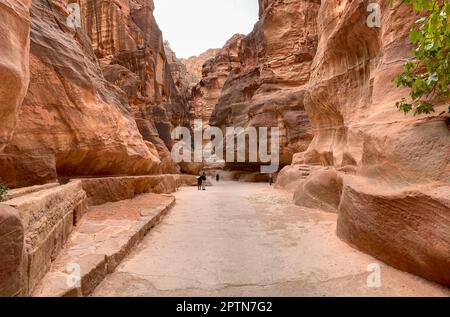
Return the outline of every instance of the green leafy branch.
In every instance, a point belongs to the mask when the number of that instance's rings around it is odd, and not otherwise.
[[[401,2],[411,5],[414,12],[421,14],[423,17],[416,21],[409,34],[409,38],[414,45],[413,53],[413,57],[405,63],[404,72],[396,77],[395,80],[397,87],[409,87],[411,91],[410,95],[413,102],[409,102],[404,98],[396,103],[396,107],[406,114],[413,111],[415,115],[435,113],[435,108],[433,102],[440,100],[444,100],[450,96],[450,26],[449,22],[450,10],[450,0],[401,0]],[[391,4],[395,1],[391,0]],[[450,113],[450,105],[448,110]]]

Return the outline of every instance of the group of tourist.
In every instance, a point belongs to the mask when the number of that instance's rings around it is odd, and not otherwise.
[[[206,172],[204,172],[197,176],[197,180],[198,190],[206,190],[206,185],[207,177]],[[270,187],[271,186],[272,186],[274,182],[274,179],[273,174],[269,174],[269,179],[268,179]],[[220,175],[218,174],[216,174],[216,182],[219,182],[220,180]]]
[[[204,171],[201,175],[197,176],[197,178],[198,190],[206,190],[206,185],[207,177],[205,172]],[[218,173],[216,176],[216,181],[219,182],[220,180],[220,176]]]

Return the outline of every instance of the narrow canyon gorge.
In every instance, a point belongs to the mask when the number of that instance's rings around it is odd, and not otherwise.
[[[248,204],[262,210],[280,202],[288,212],[281,217],[286,222],[317,216],[321,226],[319,240],[325,233],[337,238],[333,244],[350,255],[353,249],[382,262],[391,269],[414,274],[404,278],[414,288],[416,276],[431,289],[437,288],[449,297],[450,277],[450,131],[449,98],[437,104],[435,113],[415,116],[398,111],[395,102],[409,95],[408,89],[395,87],[394,78],[401,73],[413,47],[407,34],[418,18],[408,5],[379,0],[259,0],[259,20],[249,34],[235,34],[220,48],[213,48],[196,57],[179,58],[164,37],[155,18],[153,0],[0,0],[0,183],[10,188],[0,209],[0,296],[58,296],[117,295],[117,285],[126,284],[120,276],[122,268],[130,275],[134,264],[130,260],[116,270],[134,246],[152,244],[143,238],[178,201],[171,194],[181,187],[196,186],[198,173],[206,171],[209,177],[221,174],[231,195],[239,196],[245,216],[233,205],[238,231],[246,227],[240,216],[252,221],[243,194],[232,191],[232,181],[247,194],[252,183],[268,181],[269,176],[260,172],[261,162],[224,162],[220,167],[203,162],[175,163],[171,154],[175,141],[171,132],[178,126],[194,131],[194,120],[201,120],[203,127],[279,128],[280,170],[275,175],[275,195],[257,183],[255,189],[273,200],[250,197]],[[64,285],[68,275],[66,268],[72,262],[81,263],[82,276],[79,285]],[[382,13],[380,27],[368,27],[368,3],[378,3]],[[66,22],[71,13],[67,4],[79,4],[81,25],[72,29]],[[181,226],[188,211],[185,206],[171,212],[181,212],[168,220]],[[261,235],[248,237],[256,246],[259,238],[270,243],[277,243],[274,237]],[[257,214],[254,226],[261,232],[260,222],[268,222],[268,216]],[[233,224],[232,218],[222,219],[216,205],[213,217]],[[182,191],[179,197],[184,205],[189,205],[189,195]],[[227,205],[226,196],[217,201],[209,197],[207,202]],[[273,251],[290,252],[289,246],[275,246]],[[153,235],[170,240],[168,233],[158,231]],[[334,223],[337,229],[329,231],[326,221]],[[279,217],[276,209],[269,209],[268,214]],[[209,210],[203,208],[200,213],[207,219]],[[95,290],[109,273],[112,277]],[[159,270],[164,271],[164,263],[157,261]],[[294,216],[289,210],[305,214]],[[160,294],[144,291],[143,295]]]

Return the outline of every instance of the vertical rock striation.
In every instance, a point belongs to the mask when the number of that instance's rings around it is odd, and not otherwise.
[[[403,64],[410,54],[408,31],[416,19],[407,5],[398,4],[391,10],[388,1],[376,1],[382,9],[382,28],[369,28],[366,23],[367,15],[367,1],[344,1],[322,1],[318,19],[319,43],[312,67],[311,77],[304,103],[314,131],[314,138],[308,150],[295,156],[294,165],[283,172],[285,180],[292,176],[304,164],[320,164],[328,166],[327,171],[319,170],[313,173],[304,181],[298,182],[295,197],[298,204],[315,202],[318,207],[326,206],[339,213],[337,233],[341,238],[360,249],[398,268],[450,286],[450,156],[450,131],[443,116],[406,116],[395,109],[395,102],[408,94],[407,90],[396,88],[392,82],[394,77],[402,71]],[[446,108],[438,106],[437,114]]]
[[[242,39],[238,52],[238,64],[234,67],[223,87],[221,95],[215,107],[211,116],[210,124],[224,128],[228,126],[241,127],[279,127],[281,135],[280,164],[285,165],[290,164],[294,153],[304,150],[308,147],[312,137],[309,121],[305,111],[304,103],[310,74],[309,69],[316,51],[317,41],[316,19],[320,1],[260,1],[260,20],[250,34]],[[249,169],[250,164],[228,164],[228,166],[240,169]]]
[[[188,73],[187,66],[179,59],[178,59],[174,51],[170,48],[169,44],[165,42],[164,45],[164,49],[170,68],[173,80],[178,90],[178,93],[187,98],[189,98],[190,94],[191,87],[191,83],[189,79],[192,75]]]
[[[228,41],[222,49],[217,52],[215,56],[204,63],[202,69],[202,78],[198,84],[192,89],[191,97],[189,102],[190,110],[190,117],[191,129],[195,119],[201,119],[203,123],[203,127],[207,128],[213,112],[221,96],[224,85],[228,79],[232,70],[241,66],[238,53],[242,41],[245,36],[236,34]]]
[[[22,102],[27,90],[29,79],[29,23],[29,11],[30,1],[14,1],[0,0],[0,27],[2,31],[0,35],[0,103],[1,107],[0,112],[0,153],[9,142],[12,136],[16,123],[18,109]]]
[[[118,88],[105,80],[99,64],[86,34],[79,29],[74,31],[66,26],[67,12],[59,1],[34,0],[30,9],[31,21],[30,85],[26,96],[18,114],[18,124],[11,142],[0,156],[0,180],[12,186],[25,186],[48,182],[60,176],[107,175],[122,174],[143,174],[153,172],[160,160],[151,153],[138,130],[126,95]],[[21,82],[26,83],[25,74]]]
[[[165,52],[162,35],[153,16],[154,5],[152,0],[115,1],[111,0],[103,1],[80,0],[83,17],[83,28],[91,40],[94,51],[102,66],[106,78],[120,87],[127,93],[133,113],[140,131],[145,140],[154,144],[152,151],[157,150],[163,162],[158,172],[178,172],[178,167],[171,162],[169,151],[172,147],[171,132],[175,126],[188,126],[188,110],[187,99],[174,83],[170,66]]]
[[[183,58],[179,60],[186,66],[188,73],[187,79],[191,87],[192,87],[199,83],[202,78],[202,71],[204,63],[210,59],[215,57],[219,53],[220,49],[209,49],[198,56],[192,56],[187,59]]]

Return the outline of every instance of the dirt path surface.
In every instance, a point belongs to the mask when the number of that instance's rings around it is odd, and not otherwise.
[[[94,292],[94,296],[348,296],[450,296],[450,290],[409,274],[394,269],[352,248],[338,239],[335,234],[337,215],[320,211],[295,206],[286,192],[274,189],[265,184],[224,182],[200,192],[195,188],[183,188],[175,194],[177,201],[176,205],[164,219],[127,258]],[[381,266],[381,288],[371,288],[367,286],[368,277],[372,274],[367,267],[375,262]]]

